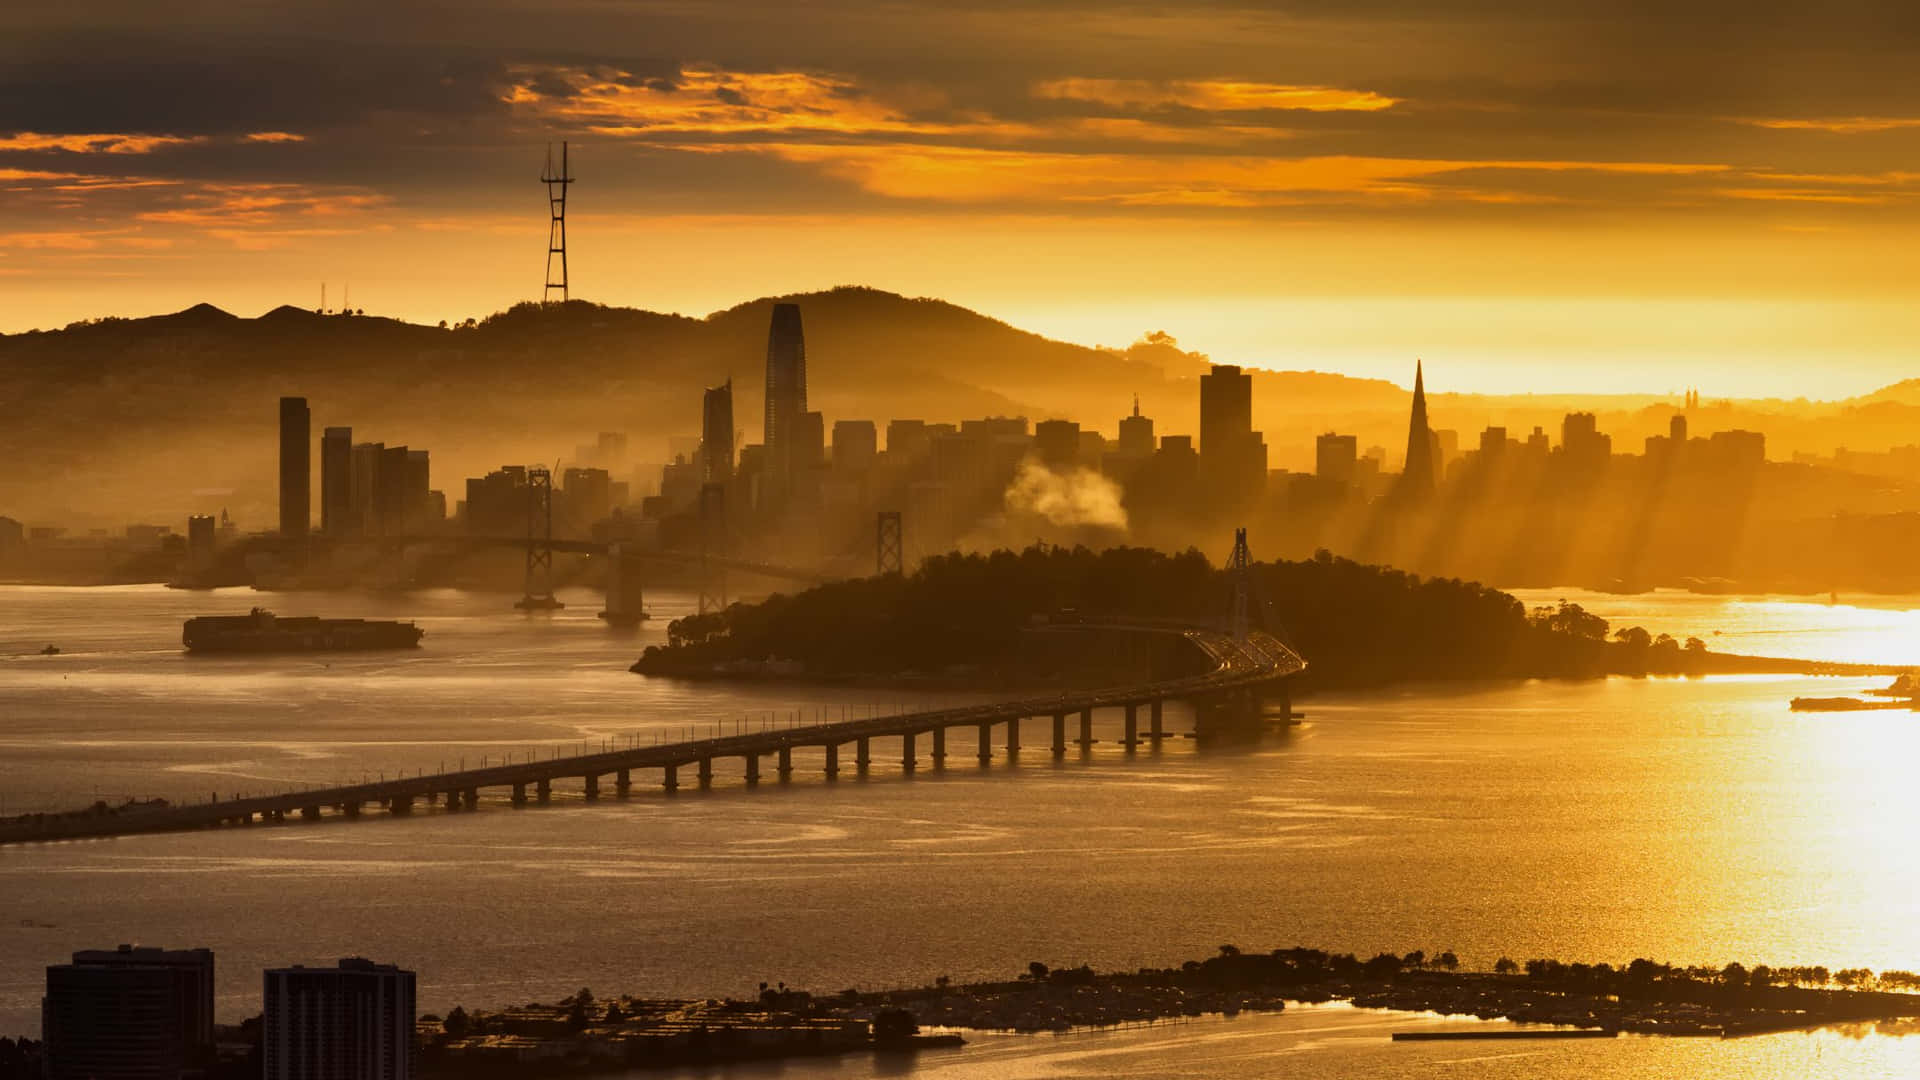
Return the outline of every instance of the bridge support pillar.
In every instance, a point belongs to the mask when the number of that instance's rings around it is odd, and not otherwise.
[[[1153,740],[1156,747],[1165,737],[1163,722],[1163,700],[1156,699],[1149,703],[1149,737]]]
[[[1138,705],[1133,703],[1128,703],[1124,708],[1124,732],[1123,745],[1128,752],[1132,752],[1139,742],[1138,735]]]
[[[1285,682],[1280,682],[1274,688],[1274,693],[1278,700],[1278,716],[1284,723],[1291,723],[1294,715],[1291,706],[1291,698],[1290,689]]]
[[[777,753],[777,772],[781,783],[789,782],[793,771],[792,758],[792,748],[782,746]]]
[[[599,786],[599,776],[594,774],[588,774],[583,777],[584,785],[584,797],[586,801],[597,801],[600,795]]]
[[[931,756],[936,768],[941,766],[946,756],[946,731],[944,727],[935,727],[932,732],[932,751]]]
[[[750,786],[758,785],[760,777],[760,758],[758,753],[748,753],[743,756],[745,783]]]
[[[663,767],[662,787],[666,792],[675,792],[678,787],[678,780],[677,776],[678,766],[670,764]]]
[[[825,760],[824,765],[824,775],[830,781],[836,779],[839,772],[839,746],[835,744],[828,744],[824,749]]]
[[[871,761],[870,750],[870,737],[859,737],[856,742],[856,767],[858,772],[863,774],[867,772]]]
[[[616,779],[615,786],[617,798],[626,799],[630,797],[631,782],[630,769],[622,768],[616,771]]]
[[[362,812],[362,803],[358,800],[350,800],[340,805],[341,812],[347,817],[351,819],[356,819],[360,817]]]
[[[460,791],[451,789],[441,794],[445,809],[450,812],[459,810],[460,804]],[[428,807],[433,805],[432,792],[427,800]]]
[[[1011,753],[1016,753],[1021,749],[1020,738],[1020,729],[1021,717],[1016,716],[1008,719],[1006,723],[1007,731],[1007,738],[1006,749]]]
[[[478,792],[477,788],[470,788],[465,791],[463,799],[463,808],[468,811],[473,811],[477,809]]]
[[[992,723],[982,723],[978,729],[978,758],[983,763],[991,762],[993,755],[991,744]]]
[[[1052,717],[1052,752],[1055,757],[1061,757],[1065,755],[1067,747],[1066,736],[1066,714],[1056,712]]]
[[[907,732],[902,735],[902,770],[909,773],[915,771],[917,764],[915,754],[915,743],[916,735],[912,732]]]
[[[541,778],[536,781],[536,799],[539,804],[545,805],[551,802],[551,779]]]
[[[1093,709],[1084,707],[1079,713],[1079,735],[1078,742],[1083,750],[1090,748],[1094,741],[1092,734]]]
[[[412,812],[412,796],[402,795],[397,795],[390,798],[388,804],[389,812],[396,816],[406,816]]]
[[[318,821],[321,815],[321,808],[318,806],[310,806],[301,808],[300,813],[301,818],[306,821]]]
[[[525,782],[519,782],[512,785],[511,804],[517,808],[524,807],[528,802],[526,786]]]
[[[698,786],[703,789],[710,788],[712,784],[712,757],[702,757],[698,762],[697,772]]]

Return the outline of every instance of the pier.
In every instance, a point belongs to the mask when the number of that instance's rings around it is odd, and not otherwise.
[[[935,767],[949,754],[949,734],[975,734],[981,762],[1022,751],[1022,721],[1032,717],[1034,734],[1047,736],[1053,757],[1091,747],[1094,709],[1124,709],[1124,753],[1167,737],[1161,720],[1166,699],[1192,700],[1205,730],[1255,730],[1272,714],[1291,716],[1287,679],[1304,669],[1305,661],[1275,637],[1260,631],[1233,633],[1200,625],[1112,620],[1056,622],[1056,631],[1113,630],[1179,635],[1202,657],[1196,673],[1133,685],[1000,702],[805,725],[492,766],[255,797],[96,814],[40,815],[0,822],[0,844],[342,818],[361,819],[371,811],[406,817],[419,805],[442,804],[448,811],[477,809],[481,791],[505,791],[513,808],[549,803],[555,781],[580,782],[586,801],[599,800],[608,781],[617,797],[628,797],[639,774],[653,774],[662,790],[673,791],[689,778],[705,789],[713,783],[715,760],[740,759],[748,787],[761,783],[763,762],[771,758],[776,777],[785,782],[796,769],[795,750],[818,749],[828,780],[842,772],[842,749],[853,748],[852,766],[864,775],[883,739],[898,749],[900,766],[909,773],[920,766],[922,747]],[[1138,729],[1143,707],[1149,727],[1144,736]],[[995,728],[1005,736],[996,748]]]

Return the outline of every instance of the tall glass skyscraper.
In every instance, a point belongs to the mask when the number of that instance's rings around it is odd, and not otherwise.
[[[795,447],[802,417],[807,411],[805,348],[800,310],[797,304],[783,303],[774,306],[770,325],[767,356],[764,439],[767,467],[765,484],[767,497],[777,507],[792,491],[796,458]]]

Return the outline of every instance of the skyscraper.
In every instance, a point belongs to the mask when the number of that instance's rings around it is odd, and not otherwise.
[[[734,431],[732,385],[730,377],[723,385],[704,390],[702,434],[700,451],[703,483],[725,483],[731,479],[734,462]]]
[[[264,1080],[406,1080],[410,1076],[415,1015],[415,973],[357,958],[340,960],[336,969],[295,967],[265,971],[262,1055]]]
[[[834,423],[832,431],[832,466],[836,471],[844,473],[865,473],[873,468],[878,453],[878,436],[876,424],[871,420],[841,420]]]
[[[1399,493],[1405,498],[1422,499],[1433,495],[1437,477],[1436,470],[1435,439],[1429,425],[1423,381],[1423,365],[1417,361],[1404,471],[1399,486]]]
[[[124,945],[115,950],[74,952],[71,964],[49,966],[41,1013],[48,1080],[86,1080],[110,1077],[176,1077],[209,1064],[213,1053],[213,954],[207,949],[170,951]]]
[[[279,405],[279,455],[280,535],[290,538],[304,538],[309,530],[311,506],[310,493],[310,414],[305,397],[281,397]]]
[[[1316,437],[1316,475],[1331,482],[1347,484],[1354,480],[1357,470],[1358,454],[1357,437],[1329,432]]]
[[[1135,396],[1131,415],[1120,419],[1118,427],[1118,451],[1122,456],[1142,458],[1150,456],[1156,447],[1153,420],[1140,414],[1139,399]]]
[[[764,437],[767,459],[766,491],[770,501],[777,506],[792,489],[795,464],[795,443],[801,418],[807,411],[805,350],[800,310],[797,304],[784,303],[773,306],[767,350]]]
[[[1228,503],[1258,495],[1264,487],[1266,467],[1266,447],[1259,433],[1251,429],[1252,376],[1235,365],[1213,365],[1208,374],[1201,376],[1201,410],[1199,454],[1204,484],[1215,499]]]
[[[353,532],[352,431],[351,427],[326,427],[321,442],[321,532],[331,537]]]

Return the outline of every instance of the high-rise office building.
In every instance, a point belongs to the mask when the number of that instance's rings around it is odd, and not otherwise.
[[[731,479],[734,466],[734,431],[732,383],[729,378],[722,386],[705,389],[703,397],[702,433],[700,451],[703,483],[726,483]]]
[[[826,461],[826,430],[823,414],[816,410],[801,413],[794,426],[794,435],[792,455],[792,467],[797,478],[812,470],[820,468]]]
[[[321,442],[321,532],[330,536],[340,536],[354,531],[353,517],[352,432],[351,427],[326,427]]]
[[[1059,419],[1042,420],[1035,425],[1033,447],[1036,455],[1043,464],[1054,469],[1070,469],[1080,461],[1080,425],[1076,422]]]
[[[1433,495],[1437,481],[1437,467],[1436,440],[1429,423],[1424,388],[1423,365],[1417,360],[1416,377],[1410,419],[1405,464],[1398,491],[1405,498],[1421,499]]]
[[[402,517],[404,533],[418,533],[431,525],[430,456],[426,449],[409,449],[407,456]]]
[[[189,573],[202,573],[212,566],[216,544],[216,519],[210,515],[193,515],[188,518],[187,543],[187,566]]]
[[[1358,459],[1357,437],[1329,432],[1316,437],[1316,475],[1323,479],[1342,484],[1351,483],[1355,478]]]
[[[1150,418],[1141,415],[1137,395],[1134,399],[1131,415],[1120,419],[1118,429],[1118,453],[1127,457],[1149,457],[1155,450],[1154,424]]]
[[[1259,433],[1251,429],[1252,376],[1236,365],[1214,365],[1201,379],[1201,411],[1199,453],[1204,482],[1216,498],[1232,501],[1258,495],[1264,486],[1266,470],[1266,447]]]
[[[115,950],[74,952],[71,964],[49,966],[42,1008],[42,1032],[48,1080],[177,1080],[209,1065],[213,1054],[213,953],[206,949],[173,951],[124,945]]]
[[[1215,364],[1208,374],[1201,376],[1201,416],[1198,451],[1201,456],[1203,468],[1212,469],[1223,466],[1232,456],[1241,452],[1246,438],[1251,432],[1251,375],[1237,366]]]
[[[911,461],[926,457],[930,452],[930,438],[925,421],[914,419],[893,419],[887,425],[886,453],[902,461]]]
[[[292,967],[265,971],[262,1053],[263,1080],[406,1080],[411,1075],[415,1008],[415,973],[359,958],[342,959],[335,968]]]
[[[805,350],[800,308],[796,304],[784,303],[773,306],[767,352],[763,443],[767,458],[766,495],[775,506],[791,491],[795,468],[795,447],[802,418],[807,412],[807,379]]]
[[[878,453],[877,427],[873,420],[841,420],[834,423],[832,431],[832,466],[836,471],[852,473],[865,473],[873,468]]]
[[[311,507],[310,484],[310,414],[305,397],[281,397],[279,403],[279,459],[280,535],[290,538],[304,538],[309,531]]]
[[[379,532],[378,499],[380,468],[385,448],[383,443],[359,443],[352,446],[350,454],[350,485],[352,529],[356,534],[371,535]]]

